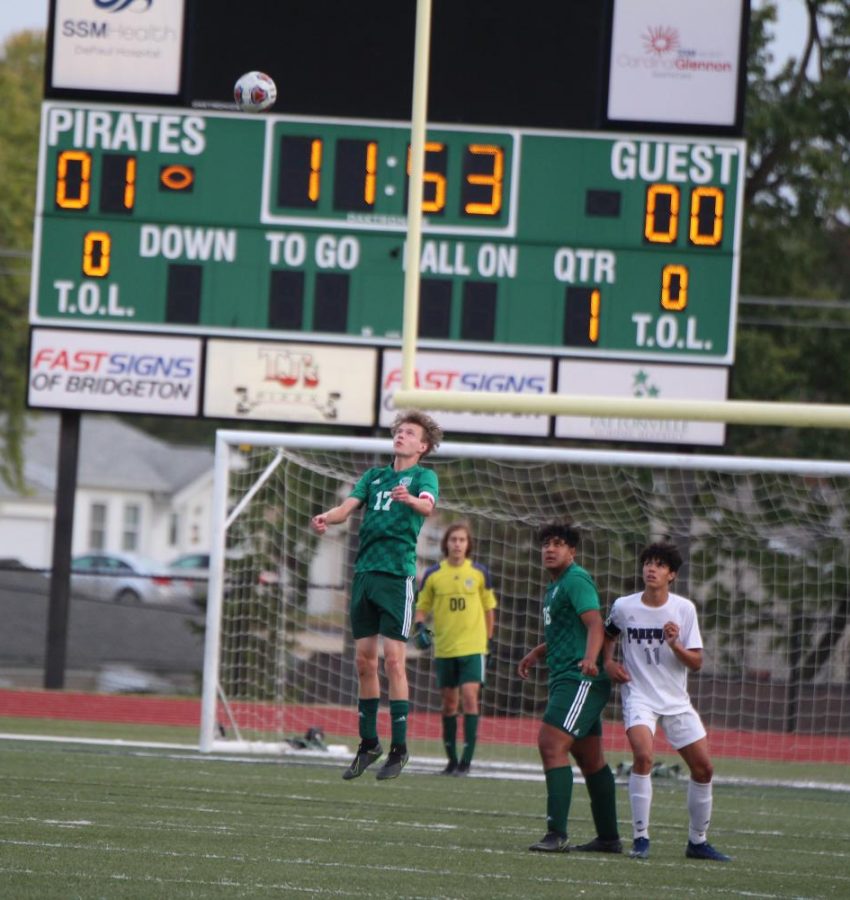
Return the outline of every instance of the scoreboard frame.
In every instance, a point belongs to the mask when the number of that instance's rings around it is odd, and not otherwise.
[[[401,337],[405,217],[407,133],[405,123],[242,114],[47,102],[40,150],[31,324],[259,337],[390,345]],[[743,142],[732,139],[484,128],[433,124],[430,129],[424,179],[421,338],[431,344],[617,359],[646,359],[728,365],[732,359],[745,156]],[[286,147],[310,141],[330,161],[326,169],[287,166]],[[374,151],[370,169],[338,164],[340,146],[346,144]],[[301,190],[315,178],[314,201],[292,200],[291,181]],[[371,189],[372,212],[351,187]],[[480,170],[462,168],[471,157]]]

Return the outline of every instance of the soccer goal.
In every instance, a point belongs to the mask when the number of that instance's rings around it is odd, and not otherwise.
[[[536,760],[536,733],[546,694],[545,669],[525,683],[516,676],[516,662],[542,638],[541,601],[546,581],[535,539],[537,526],[551,520],[570,520],[581,529],[578,561],[594,574],[606,609],[616,597],[640,588],[637,555],[648,541],[667,537],[678,544],[685,560],[676,588],[697,603],[706,650],[704,670],[690,679],[692,697],[710,729],[714,755],[846,763],[850,757],[850,464],[446,442],[427,462],[440,474],[440,502],[419,536],[419,567],[437,562],[442,531],[454,520],[467,520],[475,534],[475,559],[491,568],[498,605],[494,655],[485,687],[476,761],[514,764]],[[222,431],[216,441],[214,527],[202,704],[201,749],[278,752],[346,742],[346,752],[357,744],[356,681],[347,609],[359,517],[318,537],[309,529],[310,516],[339,502],[366,468],[390,460],[390,440]],[[431,657],[410,647],[408,668],[412,700],[409,734],[413,753],[440,756],[440,706]],[[626,748],[617,701],[609,706],[605,741],[613,760]]]

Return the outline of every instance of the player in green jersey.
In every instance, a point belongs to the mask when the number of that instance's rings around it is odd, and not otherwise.
[[[433,617],[437,683],[441,693],[443,741],[449,762],[442,774],[463,776],[469,772],[477,740],[480,689],[484,685],[488,646],[493,634],[497,602],[492,589],[489,569],[471,560],[473,540],[469,525],[458,521],[446,529],[441,542],[441,548],[445,558],[437,565],[426,570],[422,579],[416,607],[414,644],[423,650],[431,644],[430,631],[424,626],[428,616]],[[463,707],[463,751],[459,760],[457,753],[458,712]]]
[[[392,732],[389,755],[376,777],[381,780],[397,777],[408,760],[407,744],[408,686],[406,671],[406,643],[410,634],[414,613],[416,544],[423,520],[432,513],[438,498],[438,478],[432,470],[421,467],[418,461],[439,446],[443,431],[431,417],[417,410],[399,414],[392,427],[394,459],[389,466],[371,468],[361,476],[348,498],[338,505],[311,518],[311,527],[322,536],[330,525],[344,523],[358,507],[364,508],[351,597],[350,613],[359,686],[359,725],[360,745],[353,761],[342,777],[348,780],[359,776],[384,753],[377,736],[377,719],[380,691],[378,668],[379,640],[383,642],[384,670],[387,678]]]
[[[549,695],[538,737],[538,746],[545,774],[547,797],[547,834],[530,847],[531,851],[564,852],[570,849],[567,838],[567,821],[572,798],[573,776],[569,753],[574,757],[585,779],[597,836],[590,842],[572,849],[594,852],[622,853],[617,823],[614,776],[603,755],[601,713],[611,694],[611,684],[601,665],[601,652],[604,640],[604,627],[597,588],[590,574],[574,562],[579,540],[578,532],[567,524],[549,524],[539,531],[543,565],[551,579],[543,604],[544,641],[529,652],[519,663],[518,674],[525,680],[535,665],[545,659],[549,669]]]

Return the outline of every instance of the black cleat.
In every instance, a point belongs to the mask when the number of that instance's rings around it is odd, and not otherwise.
[[[455,776],[464,776],[468,774],[471,767],[471,763],[461,760],[458,764],[456,769],[454,773]]]
[[[350,780],[359,777],[373,763],[380,758],[383,752],[380,743],[371,748],[364,748],[363,744],[361,741],[354,759],[350,765],[342,774],[343,779]]]
[[[622,843],[619,838],[611,839],[604,839],[596,837],[589,842],[571,847],[571,850],[583,852],[591,852],[615,854],[621,854],[623,851]]]
[[[544,852],[569,852],[569,848],[567,836],[561,834],[550,830],[541,840],[533,844],[529,848],[530,851]]]
[[[376,780],[386,780],[398,777],[408,761],[409,757],[407,752],[391,748],[390,752],[384,764],[376,774]]]
[[[439,774],[446,775],[454,775],[458,767],[458,763],[457,760],[449,760],[447,766]]]

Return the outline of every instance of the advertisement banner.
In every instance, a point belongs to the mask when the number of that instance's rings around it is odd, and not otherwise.
[[[377,349],[331,345],[213,339],[207,343],[206,375],[203,410],[206,417],[372,427],[374,423],[375,391],[377,367]]]
[[[552,363],[549,357],[527,357],[431,352],[418,352],[416,356],[415,388],[451,391],[489,391],[534,395],[548,393],[552,391]],[[545,437],[549,434],[549,416],[511,413],[443,412],[435,415],[446,433],[456,432]],[[383,356],[379,425],[389,426],[398,412],[392,404],[392,397],[401,384],[401,352],[394,350],[385,350]]]
[[[184,0],[56,0],[52,82],[53,88],[114,91],[175,95],[179,94],[183,39]]]
[[[34,328],[31,332],[30,363],[27,402],[30,407],[73,410],[184,416],[197,417],[200,388],[201,340],[196,338],[170,337]]]
[[[558,393],[567,395],[636,398],[651,398],[722,401],[727,399],[728,369],[719,367],[689,366],[637,363],[595,362],[560,360],[558,366]],[[560,416],[555,419],[555,435],[561,438],[586,438],[599,440],[698,445],[723,445],[725,438],[725,423],[675,420]]]
[[[700,125],[730,126],[735,124],[739,71],[742,0],[639,0],[615,0],[607,116],[613,120],[664,122]]]

